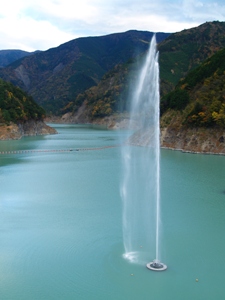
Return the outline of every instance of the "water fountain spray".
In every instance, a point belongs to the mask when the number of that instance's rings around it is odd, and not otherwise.
[[[147,268],[151,270],[160,271],[164,270],[168,267],[159,260],[160,250],[160,243],[159,239],[160,231],[160,113],[159,74],[158,53],[156,49],[156,38],[154,34],[152,39],[146,59],[140,71],[135,88],[132,95],[130,114],[130,127],[135,127],[135,133],[129,138],[129,142],[122,148],[122,154],[124,170],[124,174],[121,189],[121,194],[123,201],[123,233],[125,253],[124,257],[133,262],[140,262],[140,257],[142,254],[140,251],[140,244],[144,239],[147,248],[152,249],[155,244],[155,254],[151,253],[151,255],[155,255],[155,260],[147,264]]]

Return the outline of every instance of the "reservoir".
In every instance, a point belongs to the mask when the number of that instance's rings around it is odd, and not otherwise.
[[[122,205],[120,194],[120,185],[122,173],[120,143],[126,133],[88,126],[54,124],[58,134],[23,138],[15,141],[0,141],[0,208],[0,299],[7,300],[106,300],[164,300],[168,299],[179,300],[201,300],[223,299],[225,294],[224,276],[225,260],[225,156],[191,154],[161,149],[161,211],[162,231],[160,239],[162,256],[169,269],[159,273],[148,270],[144,264],[131,263],[123,258]],[[147,263],[155,257],[149,257]]]

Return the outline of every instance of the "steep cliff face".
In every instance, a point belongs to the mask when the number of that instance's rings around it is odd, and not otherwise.
[[[47,135],[45,134],[56,134],[57,132],[55,129],[47,125],[42,121],[36,121],[32,120],[24,123],[16,124],[12,123],[9,125],[1,125],[0,128],[0,140],[7,140],[20,139],[24,136]]]

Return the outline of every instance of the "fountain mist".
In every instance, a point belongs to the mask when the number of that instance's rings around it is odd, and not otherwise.
[[[128,142],[122,148],[123,172],[123,178],[121,188],[121,194],[123,201],[123,235],[125,252],[123,256],[133,262],[142,263],[150,256],[155,257],[155,261],[150,264],[156,266],[158,271],[162,269],[159,262],[160,248],[159,234],[160,228],[160,141],[159,106],[160,102],[159,87],[159,76],[158,53],[156,50],[156,39],[154,34],[151,42],[149,50],[144,63],[140,71],[136,84],[132,93],[130,116],[130,129],[135,128],[135,132],[129,138]]]

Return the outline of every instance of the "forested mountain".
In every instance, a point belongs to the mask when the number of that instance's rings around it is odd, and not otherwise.
[[[45,108],[48,114],[63,114],[67,112],[76,114],[80,107],[86,109],[85,114],[91,119],[107,116],[119,112],[125,112],[129,102],[130,87],[136,78],[138,69],[147,50],[153,33],[133,30],[128,32],[96,37],[78,38],[52,49],[19,59],[0,71],[0,77],[22,88],[32,95],[36,102]],[[161,82],[160,87],[162,96],[173,90],[180,79],[185,77],[188,72],[192,70],[225,46],[225,22],[208,22],[197,27],[172,34],[156,33],[158,44]],[[167,109],[166,101],[162,105],[162,113]]]
[[[198,27],[183,31],[178,33],[172,34],[158,45],[159,53],[160,71],[161,85],[160,83],[161,95],[165,95],[173,89],[180,79],[186,75],[188,71],[194,68],[219,50],[225,47],[225,22],[214,22],[210,23],[206,23]],[[129,105],[129,98],[130,89],[133,85],[144,54],[137,59],[129,60],[126,64],[116,65],[114,68],[104,75],[100,83],[96,86],[92,87],[79,95],[64,108],[63,112],[70,112],[75,113],[84,102],[86,106],[86,113],[90,120],[99,117],[104,117],[119,112],[124,112]],[[183,101],[178,99],[178,103],[182,108],[186,105]],[[164,100],[161,109],[164,113],[167,107]]]
[[[185,78],[180,80],[175,89],[162,98],[161,105],[161,113],[164,114],[163,120],[174,127],[175,123],[179,123],[179,125],[195,127],[220,127],[225,128],[225,48],[216,53],[193,70],[189,72]],[[176,121],[171,119],[176,114]],[[168,117],[170,121],[168,123]]]
[[[78,94],[83,92],[87,89],[98,84],[104,74],[110,70],[117,64],[124,64],[128,59],[133,58],[142,53],[145,52],[152,37],[152,32],[137,31],[133,30],[124,33],[112,34],[106,36],[81,38],[76,39],[54,48],[21,59],[13,63],[0,71],[0,77],[19,86],[33,96],[37,103],[41,105],[50,113],[60,113],[62,108],[75,99]],[[158,43],[170,35],[163,33],[156,33]]]

